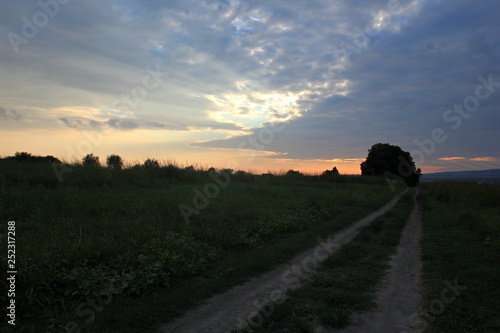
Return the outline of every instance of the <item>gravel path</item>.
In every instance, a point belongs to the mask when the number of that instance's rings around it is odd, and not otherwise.
[[[202,305],[190,311],[180,318],[163,326],[159,332],[164,333],[173,332],[177,333],[214,332],[229,332],[234,329],[244,326],[249,319],[258,314],[261,308],[267,317],[273,314],[274,306],[262,308],[273,300],[276,304],[282,302],[287,290],[298,287],[311,276],[317,266],[330,255],[335,252],[343,245],[349,242],[358,234],[361,229],[371,223],[378,217],[393,208],[396,203],[406,191],[404,191],[393,198],[384,206],[358,221],[349,227],[337,233],[326,238],[326,240],[318,239],[318,246],[302,253],[286,263],[278,266],[271,271],[254,278],[242,285],[237,286],[226,292],[215,296],[209,299]]]

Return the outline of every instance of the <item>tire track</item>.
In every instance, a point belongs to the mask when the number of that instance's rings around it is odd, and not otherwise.
[[[328,237],[325,241],[318,239],[319,245],[302,253],[286,263],[279,265],[273,270],[251,279],[247,282],[209,299],[202,305],[188,312],[184,316],[164,325],[158,332],[162,333],[227,332],[242,327],[266,305],[272,302],[278,304],[282,302],[287,290],[299,287],[303,283],[314,273],[316,267],[324,260],[339,249],[343,245],[349,242],[365,227],[392,208],[407,191],[407,189],[392,198],[387,204],[339,232]],[[263,312],[268,316],[272,315],[274,306]]]
[[[377,294],[377,310],[356,315],[352,326],[339,331],[322,328],[318,331],[324,333],[328,332],[351,333],[412,333],[421,332],[417,327],[420,322],[417,314],[422,306],[421,281],[421,272],[422,268],[420,242],[422,231],[421,221],[422,217],[422,208],[417,199],[418,189],[414,196],[414,205],[400,239],[396,254],[391,259],[387,277],[383,283],[382,288]]]

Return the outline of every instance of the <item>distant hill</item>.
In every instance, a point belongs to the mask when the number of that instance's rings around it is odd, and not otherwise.
[[[492,169],[488,170],[468,171],[446,172],[424,174],[422,176],[421,181],[447,180],[468,181],[476,182],[493,183],[500,183],[500,169]]]

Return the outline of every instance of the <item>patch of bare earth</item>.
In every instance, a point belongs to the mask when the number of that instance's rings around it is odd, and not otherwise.
[[[277,304],[283,301],[287,290],[299,287],[303,283],[312,275],[318,265],[345,244],[349,242],[358,234],[360,230],[391,209],[406,191],[404,191],[393,198],[384,206],[358,221],[349,227],[333,235],[328,236],[326,240],[318,239],[319,246],[302,253],[286,263],[278,266],[274,269],[250,280],[244,284],[235,287],[224,293],[215,296],[209,299],[202,305],[188,312],[182,317],[164,325],[159,332],[164,333],[173,332],[177,333],[212,332],[227,332],[245,326],[248,320],[257,315],[259,310],[263,310],[264,315],[271,316],[274,309],[272,304],[264,308],[266,304],[273,302]],[[259,325],[259,318],[253,325]]]
[[[377,310],[356,315],[351,327],[339,331],[322,328],[317,331],[324,333],[330,332],[351,333],[409,333],[422,332],[416,327],[420,322],[417,315],[422,306],[421,283],[421,271],[422,267],[420,241],[422,230],[421,224],[422,214],[421,204],[417,200],[418,190],[414,197],[414,206],[402,233],[396,254],[391,259],[388,274],[377,295]]]

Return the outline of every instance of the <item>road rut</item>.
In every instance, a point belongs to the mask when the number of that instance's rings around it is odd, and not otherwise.
[[[241,328],[267,304],[272,301],[276,303],[282,302],[287,290],[299,287],[303,283],[314,273],[316,267],[324,260],[339,249],[343,245],[349,242],[359,233],[361,229],[368,225],[378,217],[390,210],[407,190],[405,190],[392,198],[387,204],[354,223],[349,227],[335,234],[328,236],[326,240],[318,239],[318,246],[302,253],[286,263],[279,265],[274,269],[250,280],[223,293],[214,296],[198,307],[188,312],[184,316],[166,324],[160,329],[159,333],[166,333],[173,332],[177,333],[212,332],[229,332],[234,329]],[[272,315],[273,307],[262,310],[267,315]]]
[[[421,308],[422,303],[421,286],[421,272],[422,268],[420,242],[422,231],[421,221],[422,217],[422,208],[417,199],[418,190],[413,198],[414,205],[401,236],[397,252],[391,259],[388,274],[377,296],[377,310],[358,315],[353,319],[354,324],[350,327],[339,331],[324,329],[318,330],[324,333],[330,332],[349,333],[414,333],[421,332],[416,325],[420,323],[417,314]]]

